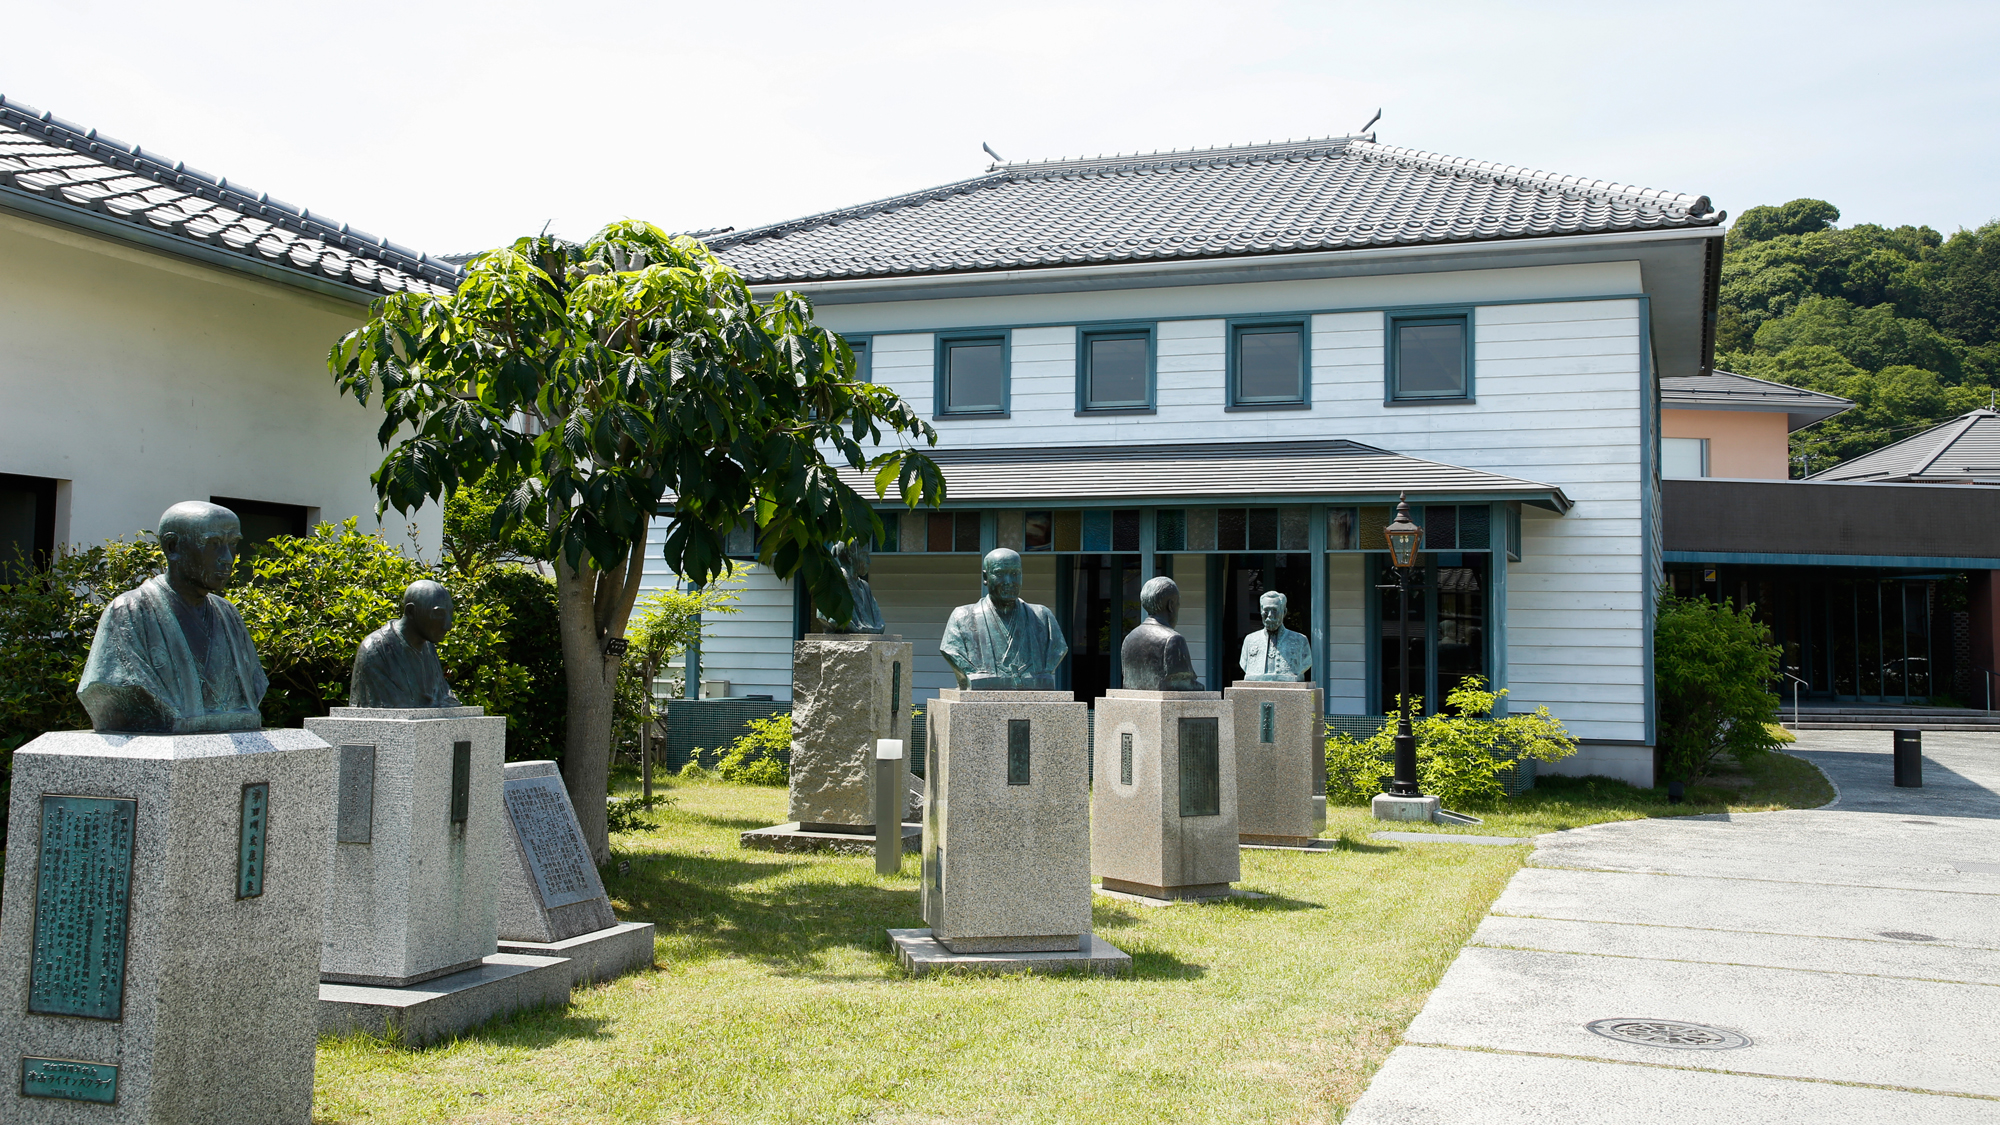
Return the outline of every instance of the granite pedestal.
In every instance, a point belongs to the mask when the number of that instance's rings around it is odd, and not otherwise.
[[[954,954],[1079,951],[1091,927],[1090,840],[1086,758],[1087,707],[1061,691],[996,691],[945,689],[927,710],[929,749],[923,843],[922,911],[937,941]]]
[[[401,987],[475,968],[497,951],[497,886],[507,843],[501,797],[505,720],[475,707],[427,709],[334,708],[328,717],[306,719],[307,729],[338,748],[336,836],[321,951],[321,980],[335,983]]]
[[[788,816],[806,833],[861,829],[872,837],[876,741],[886,739],[909,741],[913,645],[894,636],[851,634],[809,634],[795,644]],[[915,778],[905,770],[905,790],[915,792]]]
[[[1233,707],[1238,833],[1242,844],[1306,847],[1325,830],[1325,756],[1320,688],[1308,682],[1238,681],[1223,693]]]
[[[1166,692],[1111,689],[1096,705],[1091,867],[1106,889],[1160,899],[1223,897],[1240,875],[1234,705],[1215,692]]]
[[[570,963],[575,983],[609,979],[653,964],[654,924],[617,922],[557,767],[553,760],[506,763],[501,796],[508,818],[508,844],[498,883],[498,928],[500,953],[563,958]]]
[[[302,729],[187,735],[133,735],[67,732],[44,735],[14,753],[0,947],[0,1059],[0,1118],[8,1122],[211,1123],[221,1121],[308,1123],[311,1117],[320,939],[333,830],[334,749]]]
[[[1399,797],[1386,794],[1376,794],[1371,800],[1371,812],[1377,820],[1435,822],[1439,819],[1441,800],[1438,796]]]

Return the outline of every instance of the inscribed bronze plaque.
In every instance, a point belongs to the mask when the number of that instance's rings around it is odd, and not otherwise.
[[[1120,737],[1121,742],[1120,753],[1120,784],[1128,786],[1133,785],[1133,736],[1131,732],[1121,732]]]
[[[559,777],[549,776],[508,779],[503,782],[503,801],[531,870],[542,908],[551,909],[599,897],[604,894]]]
[[[1265,701],[1260,704],[1260,743],[1271,744],[1275,742],[1275,702]]]
[[[1031,719],[1009,719],[1008,727],[1007,781],[1009,785],[1021,786],[1030,785]]]
[[[468,820],[469,812],[471,743],[467,741],[456,741],[453,745],[451,781],[451,824],[463,824]]]
[[[238,900],[261,896],[264,882],[268,836],[269,783],[252,783],[242,786],[240,809],[239,849],[236,896]]]
[[[372,817],[376,748],[373,744],[341,745],[340,752],[337,804],[337,842],[342,843],[372,844]]]
[[[1179,792],[1180,815],[1184,817],[1220,815],[1219,752],[1219,720],[1214,717],[1182,717],[1178,722]]]
[[[137,800],[51,795],[41,798],[41,831],[28,1006],[29,1012],[118,1020],[122,1015]]]
[[[111,1064],[31,1057],[24,1057],[22,1061],[21,1092],[24,1097],[39,1097],[107,1104],[116,1102],[119,1066]]]

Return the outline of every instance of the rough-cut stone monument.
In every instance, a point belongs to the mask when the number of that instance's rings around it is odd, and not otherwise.
[[[1262,595],[1259,602],[1260,616],[1264,627],[1245,636],[1238,661],[1248,681],[1301,681],[1312,667],[1310,643],[1304,635],[1284,628],[1289,599],[1282,592],[1270,591]]]
[[[158,525],[169,573],[115,599],[101,619],[80,693],[96,730],[45,734],[14,753],[0,949],[0,1062],[17,1076],[0,1083],[0,1119],[13,1123],[72,1121],[199,1123],[230,1120],[306,1123],[311,1117],[320,935],[332,834],[333,749],[305,730],[254,730],[266,680],[235,610],[218,596],[228,585],[240,536],[234,515],[212,504],[190,503],[170,508]]]
[[[577,982],[608,979],[652,964],[655,928],[653,923],[620,923],[616,919],[557,767],[553,760],[507,763],[502,797],[510,828],[508,859],[503,861],[498,890],[499,939],[501,952],[569,958]]]
[[[1227,896],[1240,876],[1233,707],[1218,692],[1175,692],[1112,689],[1096,704],[1091,866],[1105,890],[1158,900],[1193,899]]]
[[[350,704],[356,707],[377,709],[452,708],[461,706],[445,677],[436,649],[452,625],[454,608],[451,594],[441,585],[426,579],[411,584],[404,594],[401,616],[364,639],[353,662]]]
[[[1325,827],[1325,753],[1320,688],[1305,682],[1239,681],[1224,692],[1234,711],[1238,834],[1244,844],[1309,848]]]
[[[987,597],[953,612],[941,648],[968,688],[946,689],[928,707],[921,906],[928,930],[890,930],[901,964],[918,974],[939,970],[1013,972],[1076,968],[1112,973],[1130,968],[1130,958],[1091,933],[1089,804],[1086,750],[1088,708],[1066,691],[1050,690],[1066,645],[1050,611],[1020,600],[1020,556],[1004,548],[988,554],[983,568]]]

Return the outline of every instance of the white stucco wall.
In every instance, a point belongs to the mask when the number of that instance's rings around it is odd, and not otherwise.
[[[363,529],[375,530],[375,496],[368,478],[383,456],[375,436],[381,414],[338,394],[325,365],[329,347],[366,316],[362,307],[0,211],[0,395],[9,406],[0,415],[0,472],[60,480],[57,538],[87,545],[153,528],[162,510],[179,501],[224,496],[303,506],[330,520],[359,516]],[[416,522],[423,551],[433,556],[439,544],[440,515],[429,506],[407,519],[390,510],[383,528],[393,543],[407,544],[406,523]]]

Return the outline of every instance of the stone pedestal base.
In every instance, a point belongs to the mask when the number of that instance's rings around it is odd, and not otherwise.
[[[1125,885],[1157,889],[1161,897],[1173,897],[1183,888],[1222,888],[1221,894],[1240,877],[1234,706],[1214,692],[1162,692],[1113,689],[1097,702],[1092,827],[1092,872],[1110,887]]]
[[[1234,710],[1238,830],[1241,842],[1302,845],[1324,831],[1325,755],[1320,691],[1314,684],[1276,681],[1238,681],[1224,693]]]
[[[864,826],[868,830],[817,831],[794,822],[743,832],[739,838],[740,847],[777,852],[813,852],[844,855],[874,855],[876,838],[872,826]],[[921,848],[922,823],[906,823],[901,826],[904,852],[915,852]]]
[[[1067,692],[946,690],[927,710],[929,751],[923,842],[922,910],[936,941],[952,952],[1075,951],[1090,932],[1090,812],[1086,766],[1087,709]]]
[[[496,895],[505,828],[500,803],[505,720],[475,707],[431,709],[334,708],[328,717],[307,719],[305,728],[337,747],[336,836],[322,939],[321,977],[324,981],[399,987],[467,970],[497,949]]]
[[[571,968],[572,984],[579,985],[610,980],[627,973],[653,967],[656,926],[652,923],[616,923],[608,928],[575,936],[559,942],[543,943],[500,941],[500,950],[502,954],[563,958]]]
[[[501,796],[506,809],[508,843],[498,880],[497,899],[498,935],[503,942],[556,943],[581,935],[599,932],[618,924],[554,761],[513,762],[505,765]]]
[[[320,1032],[339,1035],[360,1031],[386,1037],[394,1028],[407,1046],[419,1046],[456,1034],[500,1016],[531,1007],[562,1007],[567,1005],[575,969],[567,959],[501,953],[483,959],[477,967],[410,986],[395,988],[326,982],[319,985],[318,1022]]]
[[[1132,957],[1091,933],[1082,934],[1075,948],[1067,951],[960,953],[947,948],[927,929],[890,929],[888,933],[900,964],[916,977],[938,972],[1005,974],[1081,971],[1104,975],[1122,975],[1131,971]]]
[[[291,729],[190,735],[46,734],[14,754],[0,953],[0,1117],[9,1123],[92,1121],[127,1123],[307,1122],[311,1117],[320,939],[333,828],[334,751],[310,732]]]
[[[909,740],[913,645],[897,637],[850,634],[810,634],[795,643],[788,816],[803,825],[872,826],[875,747],[877,739]],[[914,793],[917,779],[905,769],[905,789]],[[913,807],[903,814],[906,820],[916,813]]]
[[[1432,822],[1436,821],[1441,799],[1435,796],[1397,797],[1386,794],[1378,794],[1372,799],[1371,806],[1374,817],[1379,820]]]

